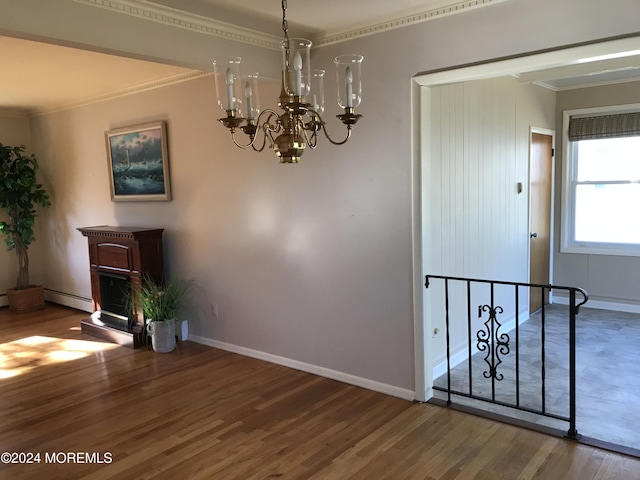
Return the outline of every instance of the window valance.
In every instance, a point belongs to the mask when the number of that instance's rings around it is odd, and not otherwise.
[[[568,137],[572,141],[595,139],[640,136],[640,112],[625,113],[605,115],[570,117]]]

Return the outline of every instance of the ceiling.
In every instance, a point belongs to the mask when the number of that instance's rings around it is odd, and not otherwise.
[[[160,82],[174,81],[199,75],[200,72],[184,68],[32,41],[0,36],[0,53],[4,66],[0,71],[0,109],[23,110],[34,112],[43,112],[66,108],[152,88]],[[356,35],[362,30],[384,22],[392,28],[403,20],[421,21],[430,16],[454,13],[448,10],[456,0],[325,0],[321,2],[308,0],[290,0],[286,14],[290,28],[297,36],[301,32],[317,41],[350,32]],[[128,0],[148,8],[158,9],[165,15],[213,22],[231,28],[241,27],[263,35],[279,37],[281,33],[281,0],[152,0]],[[609,58],[520,75],[520,81],[534,83],[556,90],[640,79],[640,50],[619,58]],[[127,75],[113,75],[113,72],[127,72]],[[480,3],[477,8],[492,3]],[[493,3],[511,0],[492,0]]]
[[[0,108],[31,111],[59,109],[96,101],[105,96],[120,95],[149,88],[157,82],[190,74],[192,71],[183,68],[54,45],[0,36],[0,54],[3,64],[0,74]],[[114,75],[113,72],[126,72],[126,75]]]

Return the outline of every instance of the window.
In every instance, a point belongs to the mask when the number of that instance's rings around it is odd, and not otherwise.
[[[589,115],[580,115],[573,112],[565,113],[565,118],[569,123],[565,147],[567,161],[565,175],[565,198],[563,216],[562,252],[640,256],[640,111],[616,113],[590,111]]]

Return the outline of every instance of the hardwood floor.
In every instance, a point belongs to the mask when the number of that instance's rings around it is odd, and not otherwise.
[[[97,341],[79,332],[79,321],[86,314],[50,304],[42,313],[14,315],[0,308],[0,451],[39,454],[39,464],[0,464],[0,478],[5,479],[232,479],[416,479],[431,480],[490,479],[577,479],[639,480],[640,460],[431,405],[413,403],[272,364],[188,342],[179,343],[177,351],[159,355],[150,350],[133,350]]]

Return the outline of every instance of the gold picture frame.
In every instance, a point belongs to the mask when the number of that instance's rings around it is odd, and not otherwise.
[[[107,150],[111,196],[112,201],[171,201],[171,196],[168,153],[166,135],[166,121],[154,122],[116,129],[105,132],[105,138]]]

